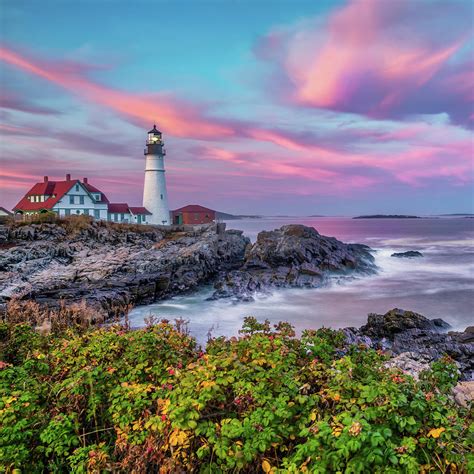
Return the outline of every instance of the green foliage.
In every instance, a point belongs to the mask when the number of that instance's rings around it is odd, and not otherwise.
[[[205,352],[200,351],[193,338],[165,322],[134,332],[120,326],[87,330],[67,329],[40,335],[24,323],[3,322],[0,327],[0,472],[13,472],[16,468],[26,472],[257,472],[344,472],[348,473],[385,472],[471,472],[474,466],[472,414],[455,406],[448,393],[456,381],[456,367],[449,358],[440,359],[417,381],[399,371],[384,367],[385,356],[364,346],[346,347],[343,334],[329,329],[306,331],[297,339],[290,324],[281,323],[272,328],[268,321],[260,323],[253,318],[246,318],[239,338],[219,338],[209,341]]]

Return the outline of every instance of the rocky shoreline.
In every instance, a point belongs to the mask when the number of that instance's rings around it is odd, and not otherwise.
[[[173,229],[117,225],[91,221],[75,222],[71,220],[60,224],[40,224],[4,226],[0,227],[0,308],[12,298],[29,299],[54,307],[62,301],[66,304],[83,301],[107,312],[118,306],[145,304],[191,290],[205,283],[215,282],[214,299],[232,297],[241,300],[249,300],[255,292],[266,292],[279,287],[315,287],[324,285],[330,276],[341,278],[358,273],[365,274],[374,273],[376,268],[369,248],[362,245],[343,243],[334,238],[321,236],[315,229],[299,225],[289,225],[274,231],[260,233],[254,245],[238,230],[226,230],[223,224]]]
[[[318,287],[327,284],[330,280],[372,274],[377,271],[370,247],[358,244],[346,244],[334,238],[322,236],[315,229],[299,225],[288,225],[276,230],[261,232],[254,244],[240,231],[228,230],[221,224],[190,228],[171,229],[140,226],[117,225],[88,221],[46,224],[0,226],[0,309],[4,309],[10,299],[29,300],[55,308],[62,304],[85,303],[110,315],[118,308],[149,303],[196,289],[201,285],[215,282],[215,291],[211,299],[231,298],[241,301],[251,300],[255,293],[265,293],[283,287]],[[349,327],[344,330],[348,344],[362,344],[387,351],[392,355],[391,363],[416,376],[430,362],[446,354],[455,359],[464,380],[474,379],[474,330],[471,326],[463,332],[451,332],[448,324],[441,320],[431,320],[412,312],[395,309],[383,315],[370,314],[366,325],[358,329]]]
[[[234,269],[242,260],[249,241],[240,231],[226,231],[220,228],[218,234],[216,226],[168,231],[164,229],[110,224],[99,222],[86,222],[82,227],[70,229],[59,224],[37,224],[0,228],[0,305],[4,305],[12,298],[33,300],[54,307],[62,302],[69,304],[84,301],[89,305],[109,312],[116,307],[149,303],[176,294],[194,289],[201,284],[206,283],[220,271]]]

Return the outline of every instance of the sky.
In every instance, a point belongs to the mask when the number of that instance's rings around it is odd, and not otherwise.
[[[473,178],[474,72],[474,2],[461,0],[293,0],[145,0],[68,0],[0,0],[0,206],[11,209],[35,182],[42,181],[44,174],[54,179],[87,177],[113,201],[141,205],[145,162],[143,154],[147,131],[156,123],[164,136],[169,199],[172,209],[192,203],[231,213],[279,215],[355,215],[365,213],[404,213],[425,214],[474,212]]]

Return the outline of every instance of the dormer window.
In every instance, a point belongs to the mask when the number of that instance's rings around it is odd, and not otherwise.
[[[75,185],[75,190],[78,191],[80,190],[78,189],[80,189],[78,184]]]

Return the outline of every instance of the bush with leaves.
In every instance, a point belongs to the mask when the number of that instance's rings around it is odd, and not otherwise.
[[[448,357],[439,360],[417,381],[399,371],[385,367],[386,355],[362,346],[346,346],[342,332],[326,329],[305,332],[298,339],[289,323],[281,323],[272,328],[267,320],[261,324],[253,318],[246,318],[240,337],[212,339],[203,352],[188,334],[165,321],[134,332],[120,325],[95,329],[70,328],[48,334],[38,334],[25,323],[4,322],[0,332],[0,472],[9,472],[18,469],[28,472],[259,472],[394,472],[474,472],[472,412],[455,406],[449,391],[456,382],[456,367]]]

